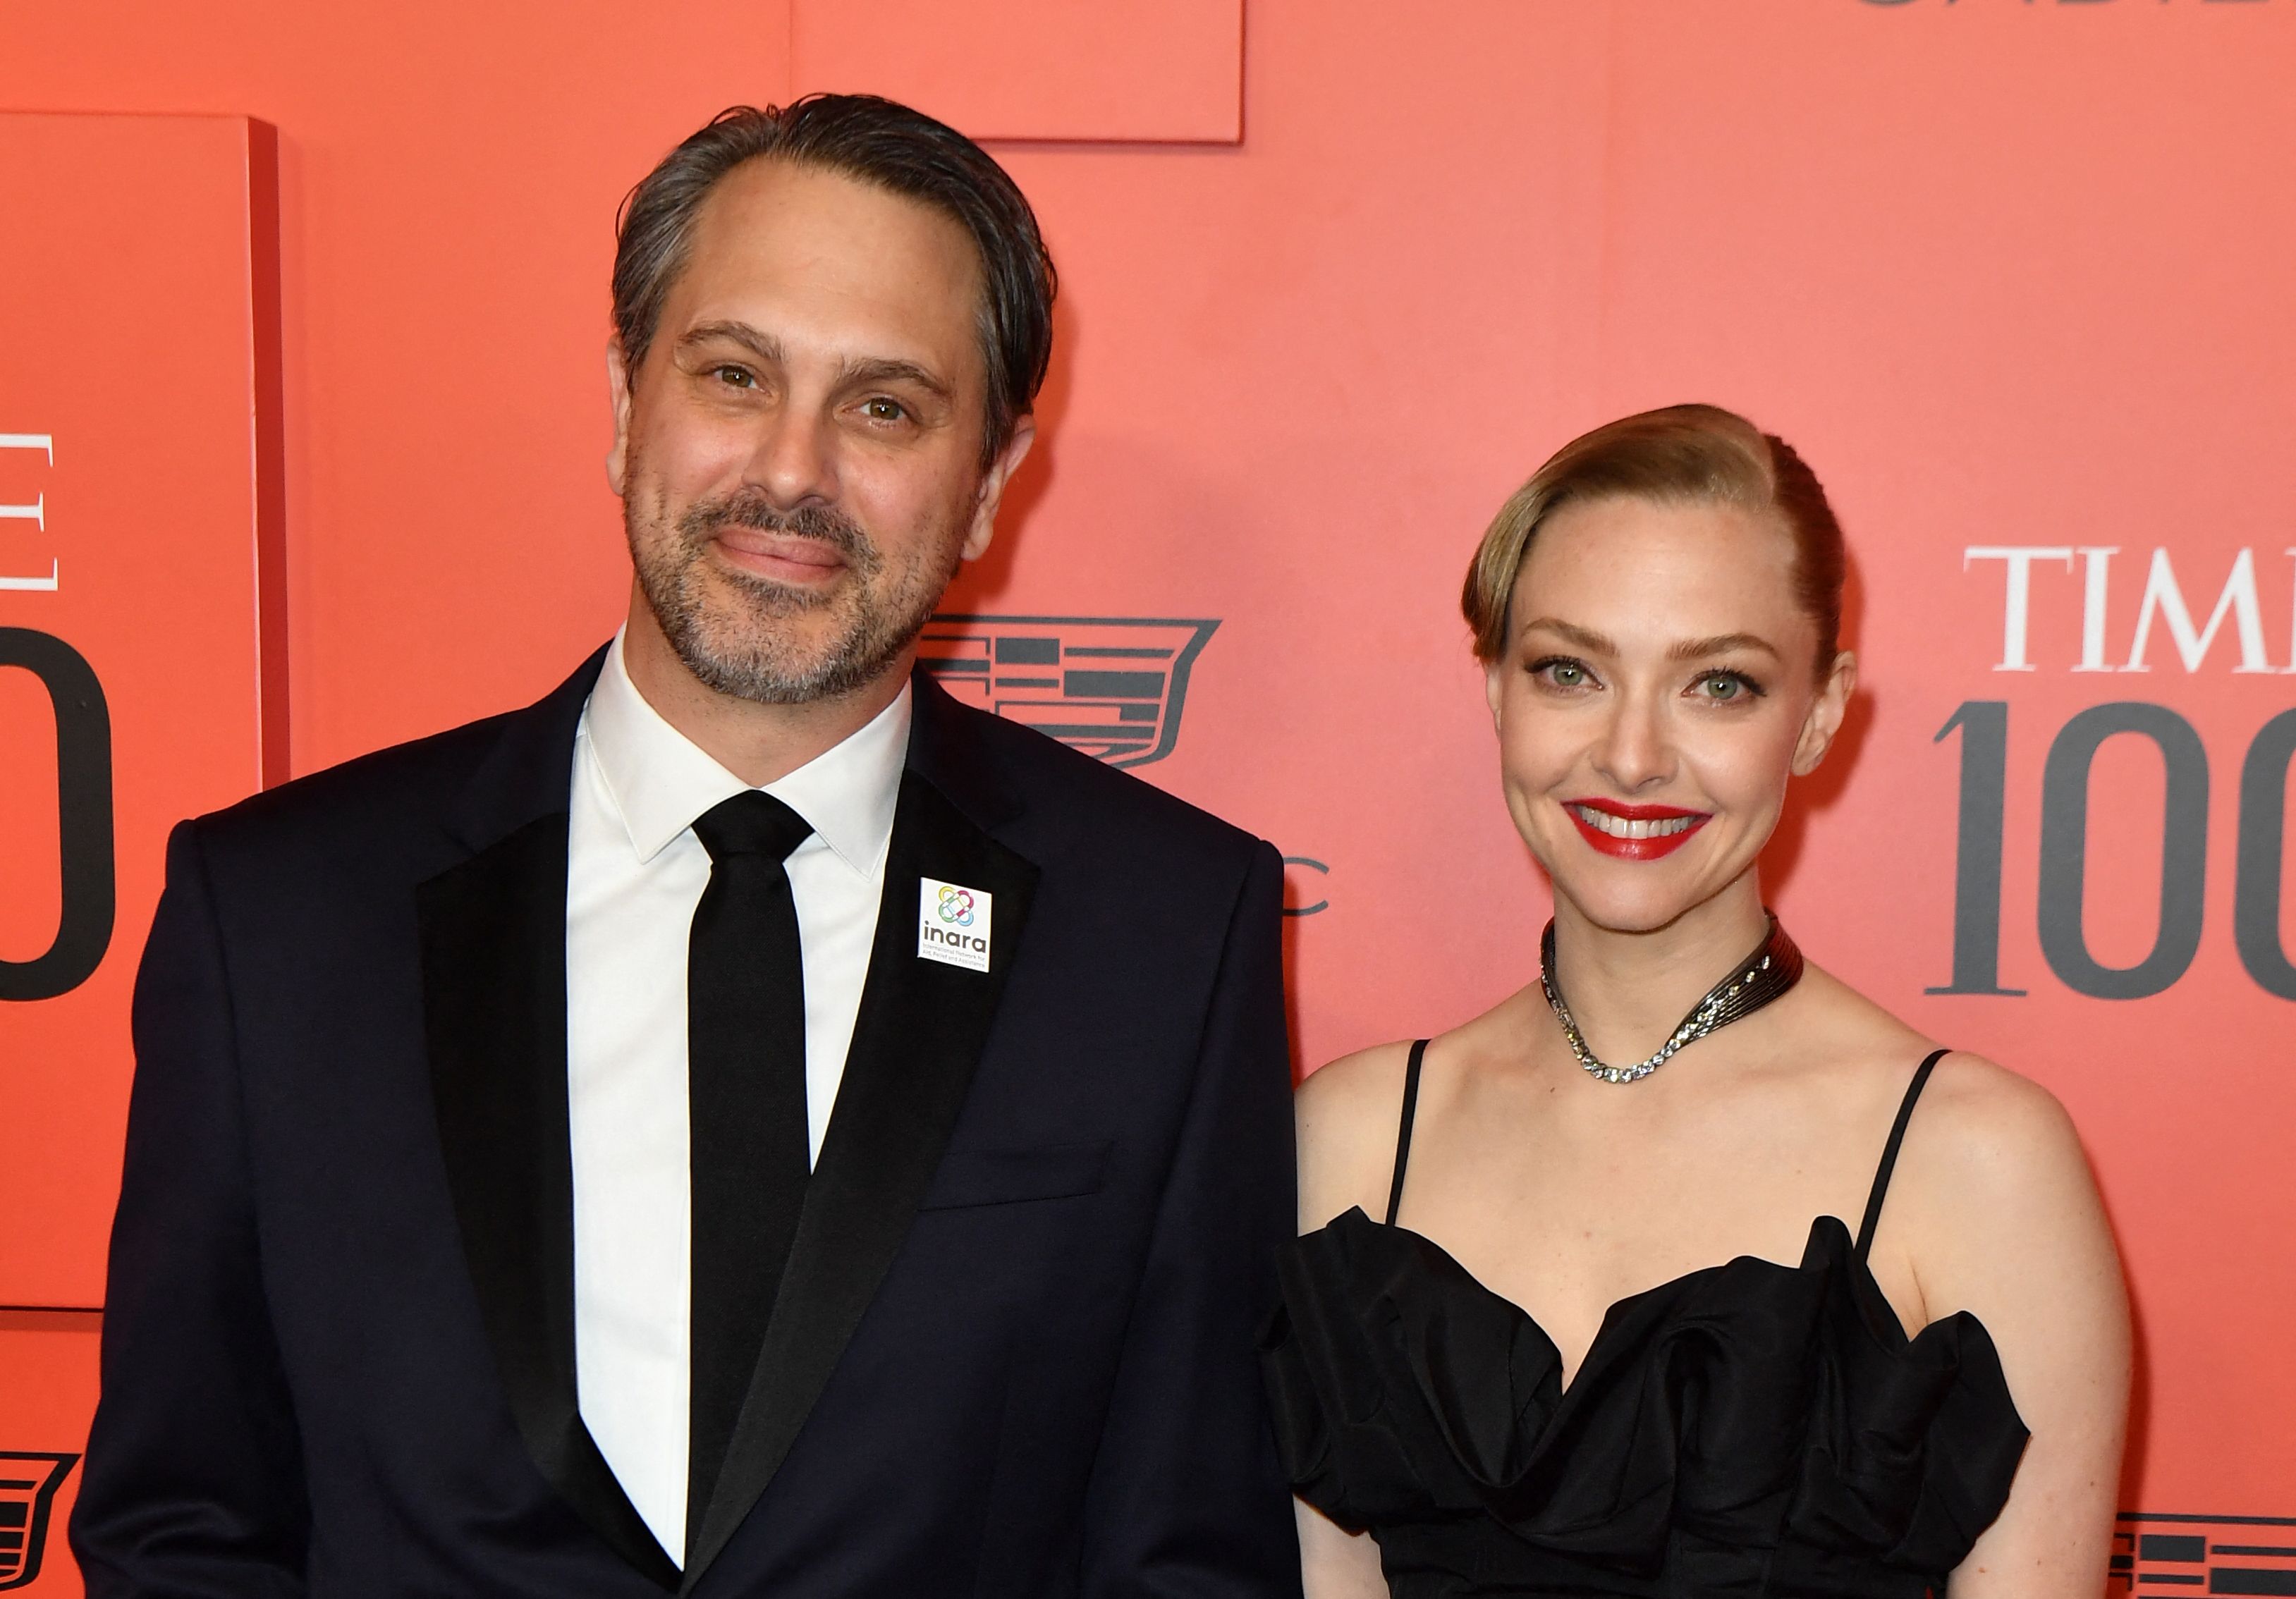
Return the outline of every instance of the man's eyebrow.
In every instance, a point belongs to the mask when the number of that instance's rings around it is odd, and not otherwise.
[[[717,321],[699,324],[686,331],[676,341],[680,348],[687,348],[716,340],[726,340],[741,346],[767,364],[780,364],[783,356],[782,345],[775,337],[750,324],[736,321]]]
[[[1765,639],[1749,633],[1739,632],[1678,642],[1669,650],[1670,659],[1680,660],[1702,659],[1741,650],[1758,651],[1776,659],[1782,658],[1779,651]]]
[[[840,386],[906,382],[919,386],[944,402],[952,399],[954,391],[946,381],[920,363],[895,357],[855,357],[843,362],[840,370]],[[686,331],[676,342],[682,349],[723,340],[740,346],[763,363],[778,365],[784,361],[784,349],[779,339],[747,323],[727,320],[701,324]]]
[[[1525,635],[1537,631],[1549,633],[1575,646],[1593,653],[1616,655],[1620,652],[1615,642],[1599,633],[1555,618],[1541,617],[1527,621],[1519,631]]]
[[[860,358],[846,361],[840,370],[844,386],[906,382],[916,384],[945,402],[954,398],[952,389],[943,379],[921,364],[898,358]]]

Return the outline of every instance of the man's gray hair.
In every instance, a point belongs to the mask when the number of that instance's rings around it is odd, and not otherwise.
[[[668,293],[686,263],[694,219],[704,199],[726,173],[749,160],[769,158],[838,173],[932,206],[964,226],[978,250],[985,282],[978,328],[988,380],[982,463],[992,463],[1010,439],[1016,419],[1029,412],[1048,369],[1056,275],[1029,202],[1002,168],[978,144],[940,122],[890,100],[870,95],[815,94],[782,107],[728,109],[679,144],[628,194],[618,222],[618,247],[612,279],[612,321],[628,369],[635,377],[653,340]]]

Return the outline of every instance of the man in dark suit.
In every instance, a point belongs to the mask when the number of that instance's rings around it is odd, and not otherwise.
[[[961,707],[912,668],[917,636],[958,562],[985,549],[1048,357],[1053,274],[1025,201],[986,153],[935,121],[867,97],[816,97],[780,112],[730,112],[682,144],[631,196],[615,267],[613,486],[623,499],[636,581],[622,633],[539,704],[308,777],[178,829],[136,996],[137,1070],[104,1326],[103,1390],[71,1533],[92,1595],[1258,1595],[1297,1592],[1292,1518],[1260,1400],[1252,1337],[1292,1206],[1276,857],[1267,845],[1023,728]]]

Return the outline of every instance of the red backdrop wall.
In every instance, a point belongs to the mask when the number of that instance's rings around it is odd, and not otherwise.
[[[2202,1573],[2226,1517],[2296,1517],[2296,1192],[2284,1174],[2296,1106],[2296,909],[2285,851],[2296,657],[2296,311],[2286,266],[2296,250],[2296,0],[1824,0],[1736,4],[1009,0],[851,10],[817,0],[339,6],[91,1],[0,11],[0,108],[255,117],[276,129],[277,396],[289,758],[299,772],[535,696],[614,626],[627,572],[603,472],[606,278],[616,201],[666,146],[724,104],[820,87],[887,88],[987,135],[1037,205],[1063,275],[1046,432],[995,552],[950,601],[964,615],[1218,620],[1194,661],[1168,750],[1139,773],[1275,840],[1294,864],[1293,980],[1302,1062],[1455,1021],[1527,980],[1546,901],[1497,800],[1491,738],[1454,604],[1463,563],[1490,510],[1554,446],[1612,414],[1685,398],[1730,404],[1795,441],[1833,491],[1856,554],[1852,627],[1866,685],[1847,743],[1773,848],[1774,900],[1812,955],[1931,1033],[2031,1073],[2067,1102],[2090,1144],[2132,1273],[2143,1340],[2137,1424],[2122,1492],[2128,1521],[2121,1578]],[[87,1404],[94,1300],[9,1285],[95,1281],[90,1248],[59,1202],[0,1229],[0,1450],[72,1452]],[[110,1033],[66,1053],[98,1092],[64,1105],[30,1093],[32,1023],[0,1004],[0,1136],[20,1151],[97,1117],[78,1191],[102,1195],[115,1176],[120,1050]],[[134,964],[160,824],[122,824],[119,928],[96,982]],[[10,904],[54,893],[45,837],[0,840]],[[82,644],[118,701],[165,666],[162,634],[146,653]],[[0,369],[0,434],[43,432],[38,371]],[[150,520],[80,523],[107,562],[165,532]],[[135,306],[27,307],[0,259],[8,317],[133,316]],[[0,592],[0,626],[45,627],[37,595]],[[50,737],[34,709],[0,728],[0,748]],[[77,1591],[53,1538],[41,1593]],[[42,490],[11,461],[0,503]],[[154,362],[182,330],[147,326]]]

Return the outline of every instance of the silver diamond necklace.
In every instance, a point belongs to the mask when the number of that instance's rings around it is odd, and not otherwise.
[[[1541,939],[1541,983],[1546,996],[1578,1063],[1593,1077],[1610,1084],[1630,1084],[1652,1074],[1686,1046],[1767,1005],[1790,990],[1801,979],[1804,958],[1773,913],[1767,912],[1769,931],[1763,943],[1707,992],[1654,1054],[1630,1066],[1611,1066],[1600,1060],[1588,1046],[1562,996],[1555,972],[1555,932],[1554,921],[1547,922]]]

